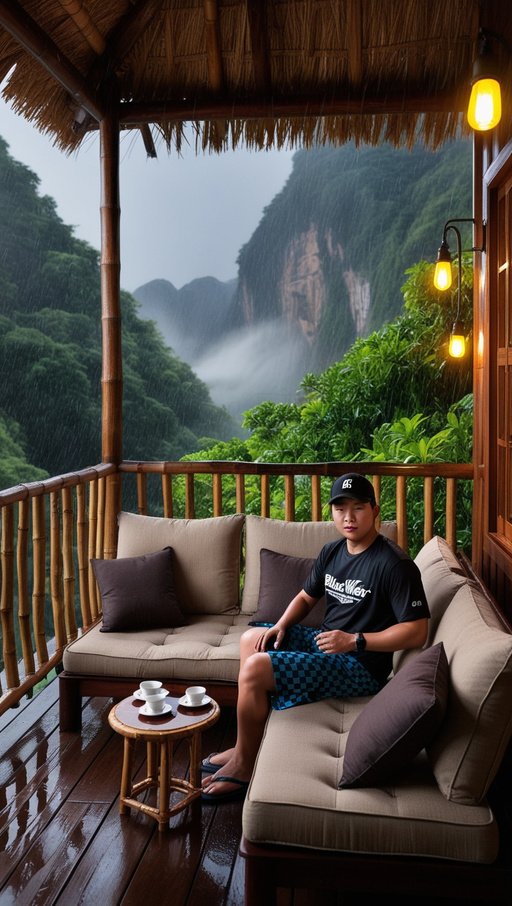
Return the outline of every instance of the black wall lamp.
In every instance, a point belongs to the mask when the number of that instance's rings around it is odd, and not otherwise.
[[[450,230],[455,234],[457,245],[457,304],[455,320],[452,326],[449,343],[449,355],[454,358],[463,358],[466,351],[466,340],[463,325],[461,321],[462,271],[462,248],[461,235],[456,223],[475,223],[474,218],[449,219],[444,225],[442,241],[439,250],[434,275],[434,286],[441,291],[449,290],[453,280],[452,271],[452,259],[447,240],[447,235]],[[483,251],[484,249],[472,248],[472,251]],[[485,231],[485,223],[482,227]]]

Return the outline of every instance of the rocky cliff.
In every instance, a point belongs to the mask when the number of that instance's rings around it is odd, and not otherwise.
[[[152,310],[171,346],[190,363],[210,388],[213,398],[237,414],[262,399],[294,400],[301,377],[308,371],[321,370],[340,358],[357,337],[366,335],[400,313],[403,303],[401,291],[407,268],[423,258],[434,261],[446,219],[467,216],[471,210],[471,150],[469,141],[452,142],[434,154],[418,146],[407,152],[384,146],[377,148],[323,148],[295,153],[292,172],[285,186],[264,211],[260,223],[238,257],[238,282],[227,285],[212,280],[194,281],[179,292],[169,283],[161,315],[157,311],[155,290],[165,281],[153,281],[135,292],[142,305],[141,315]]]

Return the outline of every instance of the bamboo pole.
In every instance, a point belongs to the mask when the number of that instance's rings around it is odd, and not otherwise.
[[[63,647],[66,642],[63,599],[62,580],[61,547],[60,536],[61,528],[59,508],[59,494],[56,490],[50,493],[50,586],[53,618],[56,643],[58,647]]]
[[[101,260],[100,264],[102,317],[102,462],[120,463],[122,450],[122,360],[120,294],[120,213],[119,190],[119,125],[116,105],[111,103],[107,114],[100,122],[101,215]]]
[[[106,500],[106,481],[105,477],[101,477],[98,482],[97,520],[96,525],[96,547],[95,556],[100,559],[104,557],[105,520]]]
[[[321,478],[318,474],[311,476],[311,515],[313,521],[322,521],[322,510],[321,487]]]
[[[456,479],[448,478],[446,485],[446,539],[451,548],[455,551],[457,546],[456,537],[456,502],[457,484]]]
[[[64,487],[61,492],[62,512],[62,552],[63,574],[63,594],[64,616],[67,642],[77,637],[77,629],[74,608],[75,586],[75,573],[73,557],[73,510],[71,490],[69,487]]]
[[[285,520],[293,522],[295,519],[295,492],[294,475],[285,475],[284,480],[285,504]]]
[[[104,532],[103,545],[103,556],[107,559],[115,559],[117,552],[118,520],[118,515],[120,510],[121,490],[121,475],[117,472],[105,476],[105,491],[106,495],[105,504]]]
[[[92,481],[89,487],[89,526],[88,549],[88,580],[89,596],[92,621],[96,620],[99,614],[99,599],[97,585],[91,565],[91,560],[96,558],[97,531],[98,513],[98,489],[99,479]]]
[[[20,636],[24,666],[26,676],[33,674],[35,670],[35,666],[30,623],[30,614],[28,584],[28,547],[29,525],[29,499],[19,501],[18,510],[17,573],[18,595],[18,616]]]
[[[236,509],[238,513],[245,513],[245,476],[242,474],[237,474],[235,479],[236,485]]]
[[[219,473],[215,473],[212,477],[212,490],[213,512],[214,517],[222,515],[223,508],[222,503],[222,477]]]
[[[163,507],[164,516],[167,518],[172,518],[173,514],[173,499],[172,476],[165,472],[162,476],[162,485]]]
[[[424,479],[424,532],[423,537],[425,543],[433,537],[434,531],[434,479],[430,476],[426,476]]]
[[[77,521],[76,525],[77,537],[77,550],[78,572],[80,603],[83,628],[87,628],[91,623],[91,614],[88,579],[88,530],[86,506],[86,494],[84,485],[79,484],[76,489],[77,513]]]
[[[194,482],[194,475],[193,474],[187,474],[185,480],[185,518],[193,519],[195,516],[195,505]]]
[[[7,689],[18,687],[20,681],[17,662],[13,613],[14,583],[13,571],[14,555],[14,521],[13,506],[9,505],[2,508],[2,532],[0,557],[2,572],[2,587],[0,599],[0,610],[2,634],[3,659],[4,661]]]
[[[32,530],[33,566],[32,612],[36,652],[39,669],[48,659],[48,653],[45,629],[46,574],[46,533],[45,516],[46,510],[45,497],[41,496],[32,497]]]
[[[137,475],[137,509],[139,514],[143,515],[147,515],[147,477],[146,473],[140,472]]]
[[[398,544],[404,551],[408,551],[407,507],[407,494],[406,477],[402,475],[397,476],[396,491],[396,506],[397,522]]]
[[[261,508],[261,516],[265,517],[269,517],[270,513],[270,482],[268,474],[262,474],[260,480]]]
[[[380,503],[381,495],[381,477],[373,475],[372,478],[372,483],[374,488],[375,496],[377,503]],[[376,520],[375,525],[379,530],[381,523],[381,515],[380,513]]]

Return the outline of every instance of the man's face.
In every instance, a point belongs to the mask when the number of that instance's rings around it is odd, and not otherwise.
[[[378,507],[373,507],[371,503],[347,498],[341,498],[332,504],[332,510],[333,520],[339,533],[354,544],[359,543],[376,530],[374,524],[378,511]]]

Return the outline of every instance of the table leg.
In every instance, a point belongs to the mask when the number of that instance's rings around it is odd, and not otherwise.
[[[169,820],[170,777],[172,772],[173,752],[173,744],[172,740],[163,740],[160,744],[160,773],[159,796],[159,814],[158,821],[159,831],[163,831],[167,828]]]
[[[124,737],[123,761],[121,781],[120,798],[119,810],[120,814],[125,814],[129,812],[129,807],[125,804],[124,800],[128,797],[131,792],[132,768],[134,742],[131,738]]]
[[[189,740],[190,772],[190,781],[193,787],[201,787],[201,771],[200,767],[201,759],[201,732],[193,732]]]
[[[154,783],[158,783],[158,743],[149,741],[147,743],[146,755],[147,757],[147,776],[150,781]]]

